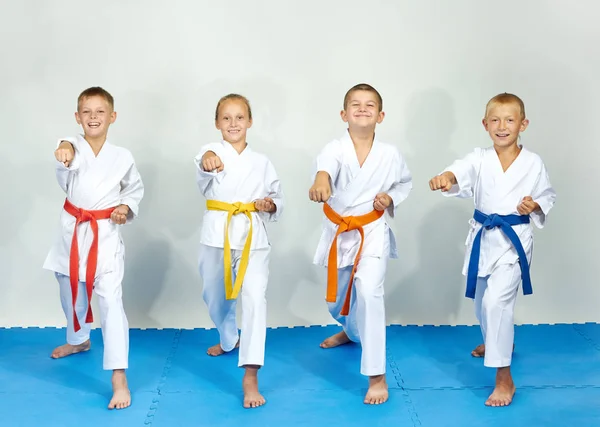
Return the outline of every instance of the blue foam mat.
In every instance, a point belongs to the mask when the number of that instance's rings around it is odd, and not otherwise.
[[[124,410],[108,410],[107,406],[111,396],[110,389],[105,387],[102,393],[84,393],[80,392],[60,393],[0,393],[0,426],[5,427],[61,427],[74,426],[97,427],[124,427],[143,426],[147,416],[149,408],[157,397],[155,393],[146,392],[132,393],[132,406]],[[71,378],[73,383],[77,378]]]
[[[418,415],[419,425],[425,427],[483,426],[488,427],[558,427],[583,426],[587,427],[600,426],[600,388],[577,388],[518,389],[512,404],[507,407],[488,407],[483,404],[493,389],[487,388],[464,390],[415,390],[410,392],[410,399]]]
[[[343,390],[303,390],[295,391],[287,390],[274,392],[267,396],[268,401],[263,407],[245,410],[242,406],[242,397],[216,391],[209,391],[189,393],[168,393],[162,396],[151,427],[197,426],[208,425],[223,427],[256,426],[307,426],[362,426],[369,425],[412,426],[411,415],[401,390],[391,390],[389,405],[366,405],[362,403],[362,394],[352,390]],[[210,405],[210,410],[206,408],[207,401]]]
[[[495,370],[483,368],[483,360],[470,357],[470,350],[481,341],[478,327],[389,327],[387,341],[388,377],[390,401],[375,408],[362,403],[368,380],[359,374],[361,347],[354,344],[326,350],[318,347],[323,339],[339,331],[339,327],[281,328],[268,330],[265,366],[259,374],[260,387],[268,402],[264,407],[248,410],[242,408],[241,380],[244,370],[237,368],[238,351],[215,358],[206,355],[206,348],[219,342],[216,330],[131,330],[129,383],[133,393],[133,407],[113,412],[106,409],[110,396],[110,373],[102,370],[102,345],[100,331],[92,331],[92,351],[57,360],[50,359],[49,354],[55,346],[64,342],[65,329],[0,329],[3,351],[0,355],[0,427],[62,426],[85,422],[86,426],[157,426],[238,425],[243,422],[247,427],[272,425],[361,426],[366,425],[429,426],[596,426],[600,422],[600,325],[523,326],[516,328],[516,349],[512,369],[518,389],[514,403],[507,408],[486,408],[483,403],[492,390]]]
[[[583,337],[591,346],[597,350],[600,350],[600,325],[593,323],[588,323],[584,324],[579,324],[573,325],[575,331]]]
[[[457,326],[423,327],[412,326],[410,327],[390,327],[388,335],[388,352],[393,355],[395,363],[400,373],[402,386],[408,388],[447,388],[480,387],[493,384],[495,370],[483,367],[483,358],[473,358],[469,352],[483,341],[478,327]],[[600,371],[590,371],[589,366],[600,365],[600,352],[596,351],[571,325],[543,325],[535,326],[528,325],[515,327],[515,351],[511,370],[516,381],[521,385],[540,386],[557,384],[566,385],[587,385],[600,384]],[[561,368],[557,369],[556,360],[561,360]]]
[[[0,330],[0,341],[4,350],[0,354],[0,392],[24,392],[63,393],[71,391],[102,393],[110,388],[111,372],[102,370],[103,350],[101,331],[97,329],[91,331],[92,348],[87,352],[60,359],[53,359],[49,356],[55,347],[65,343],[65,330],[56,328],[13,328]],[[130,334],[130,345],[128,378],[132,392],[145,391],[156,391],[162,376],[165,359],[172,349],[174,337],[178,330],[141,330],[131,329]]]
[[[351,344],[331,349],[323,349],[318,346],[325,338],[339,331],[340,327],[331,326],[327,327],[291,328],[268,329],[267,333],[265,363],[260,372],[260,385],[265,390],[316,390],[356,388],[366,388],[368,380],[359,373],[361,349],[360,345]],[[214,388],[223,392],[235,394],[239,392],[243,371],[237,368],[239,351],[235,350],[218,358],[206,355],[207,348],[219,342],[216,330],[184,330],[181,335],[177,351],[172,361],[172,366],[164,388],[164,392],[183,391],[196,391]],[[394,381],[390,381],[391,387],[397,387]]]

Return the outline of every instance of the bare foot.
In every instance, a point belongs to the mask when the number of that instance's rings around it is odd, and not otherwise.
[[[351,341],[348,337],[346,333],[342,331],[324,340],[320,345],[321,348],[331,348],[346,344],[350,342]]]
[[[364,404],[374,404],[376,405],[384,403],[388,400],[388,387],[386,382],[385,375],[378,375],[369,377],[369,388],[365,397]]]
[[[120,369],[121,370],[114,370],[112,378],[113,396],[108,406],[109,409],[123,409],[129,407],[131,403],[131,397],[127,382],[126,376],[124,370]]]
[[[255,408],[264,405],[266,402],[265,398],[261,395],[258,389],[258,381],[257,376],[259,366],[249,365],[245,367],[246,369],[245,374],[243,380],[243,384],[244,400],[243,404],[244,408]]]
[[[81,344],[77,345],[65,344],[54,349],[50,357],[56,359],[72,355],[80,352],[84,352],[90,350],[91,346],[90,339]]]
[[[471,353],[471,355],[474,357],[478,357],[478,358],[486,356],[485,355],[485,344],[479,344]],[[515,349],[515,346],[513,343],[513,353]]]
[[[218,344],[208,348],[207,353],[208,355],[213,356],[219,356],[226,353],[222,348],[220,344]],[[235,347],[236,348],[240,347],[239,346],[239,339]]]
[[[504,367],[502,368],[498,368],[496,379],[496,385],[494,390],[485,403],[486,406],[498,407],[507,406],[511,403],[516,390],[510,371],[510,367]]]
[[[486,356],[485,355],[485,344],[479,344],[471,353],[471,355],[474,357],[478,357],[478,358]]]

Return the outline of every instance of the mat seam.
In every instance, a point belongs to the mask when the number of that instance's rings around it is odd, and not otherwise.
[[[600,345],[593,339],[589,336],[582,330],[580,328],[581,325],[577,324],[573,324],[572,327],[584,340],[588,342],[588,344],[592,347],[597,351],[600,351]]]
[[[409,391],[410,389],[406,387],[400,371],[397,365],[393,356],[387,347],[386,348],[387,359],[393,375],[400,390],[401,390],[404,397],[404,400],[407,405],[407,410],[411,419],[411,421],[414,427],[418,427],[423,426],[419,418],[415,407],[412,401]]]
[[[173,359],[177,351],[182,331],[181,329],[177,329],[175,332],[169,353],[166,358],[162,373],[155,391],[156,395],[153,399],[144,421],[144,425],[148,426],[152,426],[154,418],[159,406],[161,396],[163,395],[163,388],[166,383],[169,372],[171,368]]]

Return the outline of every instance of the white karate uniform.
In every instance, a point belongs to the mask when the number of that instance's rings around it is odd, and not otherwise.
[[[129,206],[128,223],[137,217],[140,202],[144,193],[143,184],[132,155],[127,149],[115,146],[106,141],[96,157],[91,147],[81,134],[76,137],[63,139],[74,145],[75,156],[68,168],[56,160],[56,177],[68,200],[76,207],[87,210],[102,210],[124,204]],[[122,285],[125,250],[119,226],[108,220],[98,220],[98,260],[93,291],[97,294],[104,345],[104,359],[103,366],[105,370],[124,369],[128,368],[128,324],[122,302]],[[72,296],[69,278],[69,264],[71,245],[76,219],[63,209],[60,215],[59,234],[46,259],[43,267],[55,272],[60,288],[61,303],[67,319],[67,344],[78,345],[89,339],[91,324],[84,323],[88,304],[85,283],[87,260],[93,237],[90,222],[83,222],[78,226],[77,237],[79,252],[79,291],[75,306],[81,328],[78,332],[74,332]]]
[[[362,344],[361,374],[371,376],[384,374],[386,365],[386,351],[384,283],[388,258],[397,258],[395,236],[387,224],[385,215],[364,227],[364,245],[354,280],[355,291],[352,295],[350,311],[346,317],[340,314],[348,287],[348,282],[361,241],[358,230],[342,233],[338,238],[337,256],[338,264],[338,295],[335,303],[328,303],[329,312],[342,326],[350,339]],[[327,203],[340,216],[359,216],[372,212],[376,194],[387,193],[394,201],[386,211],[392,218],[398,205],[407,198],[412,186],[412,177],[404,159],[395,147],[375,139],[370,152],[361,168],[350,136],[347,131],[342,137],[327,144],[317,158],[316,172],[325,171],[331,177],[332,194]],[[323,229],[314,259],[315,264],[327,267],[330,248],[338,227],[324,216]]]
[[[551,185],[545,166],[539,156],[523,147],[519,155],[505,172],[493,147],[477,148],[463,159],[455,161],[447,170],[455,175],[457,182],[449,192],[443,194],[450,197],[456,196],[462,198],[474,197],[475,209],[487,215],[519,215],[517,208],[524,197],[531,196],[539,205],[542,210],[530,214],[531,221],[539,228],[544,228],[547,214],[554,205],[556,195]],[[489,367],[503,367],[511,365],[514,334],[514,307],[521,278],[521,272],[516,249],[500,228],[494,228],[482,232],[477,285],[475,297],[475,311],[480,323],[486,348],[484,364]],[[512,226],[523,246],[529,265],[531,265],[533,246],[533,227],[531,223]],[[466,242],[467,247],[462,274],[467,275],[472,246],[476,235],[482,226],[473,219],[469,219],[470,228]]]
[[[277,208],[274,213],[251,212],[253,228],[250,257],[241,290],[242,306],[241,338],[236,325],[236,300],[226,300],[224,282],[224,235],[228,212],[205,210],[201,232],[199,270],[203,283],[203,298],[208,307],[210,316],[220,334],[220,344],[224,351],[231,351],[240,339],[239,366],[252,365],[263,366],[266,334],[266,293],[269,271],[270,245],[264,221],[276,221],[282,213],[284,205],[282,188],[274,167],[267,157],[252,150],[249,144],[239,155],[230,143],[222,141],[205,145],[194,159],[197,170],[197,184],[203,196],[208,200],[215,200],[228,203],[250,203],[266,197],[272,198]],[[242,251],[250,228],[249,220],[245,214],[232,216],[229,229],[233,277],[234,282],[239,268]],[[202,156],[209,151],[213,152],[223,161],[224,169],[220,173],[203,171],[201,163]]]

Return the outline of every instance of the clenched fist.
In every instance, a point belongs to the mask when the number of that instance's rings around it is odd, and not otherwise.
[[[436,176],[430,180],[429,184],[431,191],[440,190],[443,192],[447,192],[457,183],[455,175],[451,172],[445,172],[440,175]]]
[[[517,210],[519,214],[524,215],[528,215],[535,211],[540,209],[540,207],[538,203],[534,201],[533,200],[531,196],[526,196],[517,207]]]
[[[129,207],[126,205],[122,204],[115,208],[112,213],[110,218],[113,223],[118,224],[125,224],[127,219],[127,216],[129,212]]]
[[[272,213],[276,211],[277,207],[273,200],[268,197],[263,198],[265,199],[260,199],[254,202],[255,206],[257,210],[263,212]]]
[[[216,171],[217,173],[223,171],[224,165],[220,158],[212,151],[209,151],[203,155],[202,160],[202,167],[204,171],[209,172]]]
[[[384,193],[380,193],[376,195],[373,205],[375,210],[382,211],[389,207],[392,203],[392,199],[388,194]]]
[[[73,159],[75,154],[73,146],[70,142],[66,141],[61,141],[60,145],[54,152],[56,160],[64,164],[65,167],[69,167],[69,166]]]
[[[311,201],[318,202],[325,202],[329,199],[331,195],[331,191],[330,178],[328,173],[323,171],[319,171],[316,177],[313,185],[309,191],[309,197]]]

